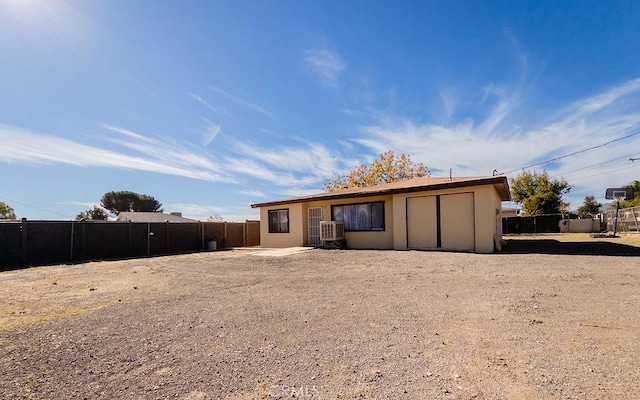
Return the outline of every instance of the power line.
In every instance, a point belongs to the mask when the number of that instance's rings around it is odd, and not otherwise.
[[[589,178],[602,175],[611,174],[611,173],[629,169],[633,168],[640,167],[640,164],[636,164],[638,165],[634,165],[622,168],[615,169],[595,174],[587,175],[581,177],[575,178],[571,178],[571,182],[578,180]]]
[[[22,205],[31,208],[42,211],[52,214],[62,216],[68,218],[73,218],[68,215],[67,215],[52,211],[42,208],[34,206],[18,201],[10,199],[4,197],[0,197],[0,198],[9,202],[13,204],[14,203]]]
[[[627,158],[635,155],[640,154],[640,153],[634,153],[628,155],[616,158],[606,161],[595,164],[593,164],[583,167],[568,171],[555,174],[554,177],[558,177],[557,176],[570,174],[572,173],[602,165],[615,161]],[[630,158],[630,160],[634,160],[632,159]]]
[[[640,122],[638,122],[626,128],[620,130],[606,137],[600,139],[593,142],[595,144],[605,141],[622,133],[626,131],[632,130],[632,129],[636,127],[640,127]]]
[[[592,150],[604,147],[612,143],[627,139],[634,136],[640,134],[640,130],[619,138],[610,140],[601,144],[591,146],[575,151],[571,153],[560,156],[544,161],[513,169],[506,172],[500,173],[500,175],[505,175],[522,169],[526,169],[538,166],[543,165],[586,152]],[[629,130],[635,127],[640,125],[640,122],[629,127],[615,133],[608,137],[612,137]]]

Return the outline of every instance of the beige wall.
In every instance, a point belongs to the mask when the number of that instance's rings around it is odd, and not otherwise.
[[[436,195],[429,195],[431,196],[411,197],[406,198],[406,214],[412,216],[407,221],[407,247],[411,249],[437,249],[437,218]]]
[[[487,185],[461,189],[421,192],[388,196],[378,196],[339,200],[313,202],[261,208],[261,247],[287,247],[308,245],[307,236],[308,225],[307,214],[308,207],[322,207],[322,220],[327,221],[331,220],[331,205],[337,205],[381,201],[385,202],[385,231],[344,232],[348,247],[363,249],[386,249],[407,250],[407,198],[467,193],[467,196],[451,197],[456,205],[460,200],[463,204],[453,206],[449,209],[445,206],[445,213],[451,214],[453,219],[445,240],[449,243],[454,243],[452,248],[456,248],[455,241],[458,236],[463,243],[475,242],[472,249],[459,245],[459,249],[484,253],[489,253],[494,251],[494,240],[502,236],[502,228],[500,215],[501,200],[493,185]],[[268,233],[268,210],[282,209],[289,208],[290,233]],[[471,232],[469,219],[473,220],[474,238],[464,237]],[[467,209],[457,214],[455,208],[459,206]],[[460,224],[454,223],[458,217],[465,219]],[[460,233],[455,229],[461,229]]]
[[[348,199],[305,203],[304,208],[306,217],[306,210],[310,207],[322,207],[323,211],[323,221],[331,221],[331,205],[342,205],[384,201],[385,207],[384,211],[385,215],[385,231],[345,232],[345,237],[348,247],[363,249],[393,249],[393,209],[392,196],[375,196],[353,199]],[[308,225],[308,221],[304,222],[305,242],[306,244],[306,234]]]
[[[481,253],[490,253],[494,251],[494,241],[499,234],[500,239],[502,235],[501,231],[502,227],[499,215],[501,208],[501,199],[492,185],[480,186],[475,188],[475,212],[476,244],[476,252]]]
[[[592,219],[568,219],[559,221],[560,233],[566,233],[570,232],[575,233],[591,233],[600,231],[600,221]]]
[[[442,250],[466,251],[471,252],[475,251],[477,238],[475,223],[475,215],[474,200],[475,196],[473,192],[467,192],[463,193],[456,193],[441,195],[441,222]]]
[[[438,191],[421,192],[397,195],[393,196],[394,220],[393,234],[394,238],[394,248],[398,250],[407,250],[407,198],[466,193],[472,193],[474,207],[472,211],[475,235],[475,249],[468,250],[483,253],[489,253],[494,251],[494,237],[498,235],[501,237],[501,223],[498,223],[501,206],[501,200],[493,185],[487,185],[469,188]],[[455,235],[450,235],[449,241],[455,240]],[[465,244],[457,247],[454,243],[453,247],[465,248]],[[463,231],[469,233],[468,225]],[[467,237],[463,242],[470,242]]]
[[[321,201],[293,204],[286,206],[265,207],[260,209],[261,229],[261,247],[283,247],[304,246],[308,245],[308,223],[307,210],[311,207],[322,207],[322,221],[331,221],[331,205],[338,205],[385,201],[385,231],[344,232],[348,247],[364,249],[393,249],[393,205],[391,196],[376,196],[361,198],[330,201]],[[289,208],[290,228],[290,233],[268,233],[268,210],[284,209]]]
[[[295,247],[304,246],[304,234],[303,229],[306,216],[306,209],[303,217],[303,209],[302,204],[292,204],[284,206],[264,207],[260,209],[260,219],[261,223],[260,230],[260,243],[261,247],[274,248]],[[268,210],[278,210],[280,209],[289,209],[289,233],[269,233]]]

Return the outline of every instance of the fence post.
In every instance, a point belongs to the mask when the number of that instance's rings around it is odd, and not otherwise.
[[[21,222],[21,227],[22,249],[22,260],[23,266],[27,267],[28,259],[28,248],[27,225],[27,219],[22,217]]]
[[[74,235],[75,225],[75,221],[72,221],[71,224],[71,229],[70,252],[70,256],[69,260],[72,261],[73,261],[74,242]]]
[[[201,249],[204,250],[205,248],[205,227],[204,222],[201,222],[200,226],[201,230]]]
[[[246,220],[243,226],[243,247],[246,247],[247,245],[247,240],[248,224],[248,220]]]
[[[128,223],[128,257],[132,257],[134,252],[133,251],[133,237],[132,233],[133,227],[132,222],[129,218]]]
[[[86,261],[87,257],[86,246],[86,230],[87,222],[83,221],[81,226],[82,226],[81,234],[82,236],[82,240],[81,238],[82,244],[81,259]]]
[[[168,219],[165,223],[165,232],[166,236],[165,245],[165,253],[169,253],[170,244],[169,233],[169,224]]]

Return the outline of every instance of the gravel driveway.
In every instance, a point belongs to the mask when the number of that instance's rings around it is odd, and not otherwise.
[[[545,254],[502,254],[486,255],[434,252],[312,250],[281,257],[259,257],[241,250],[37,268],[0,273],[0,398],[161,399],[370,398],[479,399],[640,399],[640,258],[634,257],[592,256]]]

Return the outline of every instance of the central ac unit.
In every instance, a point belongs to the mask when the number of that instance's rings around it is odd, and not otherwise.
[[[329,241],[340,240],[344,239],[344,223],[340,221],[320,221],[320,240],[325,241]]]

